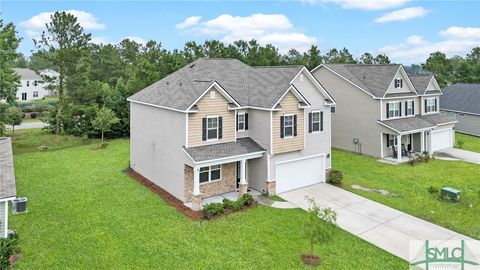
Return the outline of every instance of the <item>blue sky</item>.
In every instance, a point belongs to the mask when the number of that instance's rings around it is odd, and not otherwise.
[[[431,51],[441,50],[450,56],[457,54],[464,56],[473,46],[480,46],[480,1],[448,1],[370,0],[366,1],[352,0],[261,1],[94,1],[10,1],[0,0],[1,15],[5,21],[16,23],[19,34],[24,38],[19,50],[28,56],[33,48],[32,37],[38,36],[48,17],[48,12],[59,10],[71,10],[79,16],[79,20],[86,30],[92,33],[94,42],[115,43],[125,37],[130,37],[140,42],[151,39],[160,41],[166,49],[182,48],[185,42],[191,40],[202,42],[207,39],[218,39],[228,43],[238,38],[247,39],[256,38],[262,43],[272,43],[285,53],[291,46],[302,52],[312,44],[318,45],[323,53],[333,47],[339,48],[346,47],[358,58],[365,50],[374,53],[385,53],[396,62],[407,64],[423,62]]]

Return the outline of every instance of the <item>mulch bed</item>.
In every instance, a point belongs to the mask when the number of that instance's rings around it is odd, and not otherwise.
[[[129,176],[153,192],[158,195],[170,205],[176,208],[176,210],[182,213],[186,216],[194,220],[203,220],[204,215],[202,211],[195,211],[184,205],[182,201],[178,199],[174,196],[144,177],[129,167],[125,171]]]

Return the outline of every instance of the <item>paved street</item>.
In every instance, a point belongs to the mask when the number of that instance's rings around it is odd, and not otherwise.
[[[48,126],[48,124],[43,122],[34,122],[30,123],[22,123],[21,125],[15,126],[15,130],[31,129],[35,129],[42,128],[46,126]],[[6,125],[6,129],[8,130],[12,130],[12,126],[8,125]]]

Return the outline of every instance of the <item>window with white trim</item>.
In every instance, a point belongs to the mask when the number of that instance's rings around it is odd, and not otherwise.
[[[239,115],[238,113],[238,130],[240,131],[244,131],[245,129],[245,115],[244,113],[240,113]]]
[[[388,118],[398,117],[402,116],[400,114],[400,110],[401,102],[389,102],[388,105]]]
[[[390,146],[394,145],[392,146],[397,146],[398,140],[397,141],[397,136],[395,135],[389,134],[388,137],[388,145]]]
[[[321,131],[320,125],[321,126],[320,122],[321,120],[320,113],[319,111],[316,111],[312,112],[312,132],[317,132]]]
[[[211,181],[219,180],[221,177],[221,165],[211,165],[213,166],[201,167],[200,169],[199,178],[199,182],[202,183],[213,182]]]
[[[38,98],[38,91],[33,91],[33,98]]]
[[[429,112],[435,112],[437,111],[436,106],[436,99],[434,98],[430,98],[432,99],[426,99],[426,110],[427,114]]]
[[[294,116],[292,115],[285,115],[284,118],[284,138],[290,138],[294,136]]]
[[[213,89],[211,92],[210,90],[210,97],[211,99],[215,99],[216,95],[216,93]]]
[[[331,106],[331,110],[330,108],[332,114],[335,114],[336,112],[336,106]]]
[[[402,88],[403,84],[403,83],[402,79],[395,79],[394,84],[395,84],[395,88]]]
[[[406,114],[407,116],[414,115],[414,101],[412,100],[408,100],[410,101],[406,101]]]
[[[212,117],[207,117],[207,140],[211,140],[218,139],[218,133],[219,135],[218,126],[218,117],[216,116]]]

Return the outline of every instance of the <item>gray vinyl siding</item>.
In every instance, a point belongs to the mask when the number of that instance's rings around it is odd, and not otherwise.
[[[433,95],[429,96],[422,96],[421,99],[421,114],[423,115],[428,114],[432,114],[435,112],[425,113],[425,99],[429,99],[434,98],[437,100],[437,112],[439,112],[440,108],[440,95]]]
[[[250,123],[248,123],[249,125],[248,124],[249,129],[248,130],[240,131],[237,130],[236,133],[237,138],[251,137],[250,136],[249,131],[250,127]],[[250,110],[239,110],[238,109],[237,114],[243,113],[247,113],[248,114],[249,122],[251,121],[250,118],[251,117]],[[235,124],[238,125],[237,121]],[[235,128],[236,130],[236,127]]]
[[[416,115],[420,115],[421,113],[421,98],[419,97],[413,97],[409,98],[405,98],[391,99],[382,100],[381,104],[382,108],[381,113],[381,119],[386,121],[387,117],[387,103],[400,101],[401,103],[401,110],[402,116],[406,116],[406,112],[405,101],[413,100],[414,102],[414,114]]]
[[[270,119],[270,111],[259,110],[255,109],[249,109],[249,136],[261,146],[269,152],[270,150],[270,124],[271,126]]]
[[[395,132],[387,132],[382,135],[383,144],[383,156],[385,157],[389,157],[393,155],[393,151],[391,146],[387,147],[387,134],[397,136],[397,134],[392,134]],[[419,133],[413,133],[412,136],[412,151],[416,152],[420,152],[421,148],[421,134]],[[402,135],[402,142],[406,147],[407,145],[407,136],[409,135]]]
[[[182,148],[185,144],[186,132],[186,117],[184,113],[154,107],[131,102],[130,149],[130,162],[133,169],[154,183],[184,202],[184,165],[191,163]]]
[[[455,125],[455,129],[460,132],[475,135],[480,136],[480,116],[476,115],[469,114],[463,113],[454,113],[455,116],[457,121],[458,121]]]
[[[305,135],[305,147],[303,150],[279,154],[272,156],[270,162],[270,176],[272,179],[276,179],[276,173],[275,166],[276,162],[284,161],[322,154],[326,155],[331,154],[331,116],[330,107],[325,105],[325,97],[305,75],[302,82],[298,76],[293,84],[304,97],[308,100],[311,105],[310,108],[305,109],[304,113],[305,115],[304,119]],[[309,133],[309,123],[308,114],[312,111],[323,111],[323,131],[313,133]],[[326,158],[326,169],[331,168],[331,158]]]
[[[399,93],[407,93],[412,92],[410,93],[415,94],[415,90],[411,88],[407,81],[408,80],[403,74],[401,71],[402,68],[400,68],[394,78],[391,82],[386,93],[388,94]],[[403,83],[401,88],[395,88],[395,79],[402,79]]]
[[[267,170],[268,166],[268,157],[266,152],[263,156],[264,157],[248,160],[248,176],[249,186],[256,190],[263,192],[266,192],[266,181],[270,179],[268,179],[268,174]]]
[[[5,215],[5,208],[8,207],[8,202],[0,202],[0,238],[3,238],[6,234],[8,224],[6,224],[7,217]],[[8,215],[8,212],[7,213]]]
[[[332,127],[332,147],[353,151],[357,150],[353,141],[354,138],[358,138],[361,145],[361,153],[368,155],[378,157],[381,155],[381,133],[389,131],[376,122],[380,119],[380,114],[383,109],[380,105],[380,101],[374,99],[369,95],[332,72],[323,67],[315,70],[314,75],[317,79],[336,100],[336,113],[331,115]]]

